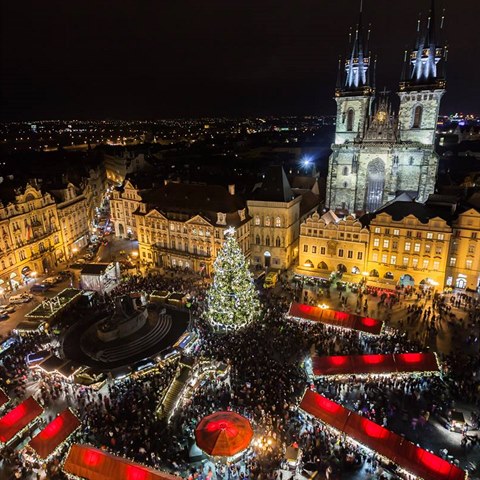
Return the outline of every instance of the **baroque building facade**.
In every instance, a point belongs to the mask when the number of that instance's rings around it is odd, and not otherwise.
[[[405,51],[404,68],[398,92],[400,107],[397,114],[392,107],[387,92],[376,94],[375,82],[375,65],[368,44],[369,33],[365,34],[362,22],[362,11],[355,33],[350,54],[344,64],[344,74],[341,61],[335,96],[337,108],[335,140],[329,162],[326,205],[331,209],[353,212],[373,212],[402,192],[407,192],[423,203],[434,190],[438,164],[438,158],[435,152],[435,133],[441,98],[445,92],[445,79],[442,70],[447,52],[439,43],[433,2],[428,21],[424,29],[420,29],[415,47],[409,54]]]
[[[0,287],[5,290],[14,290],[30,278],[34,278],[36,274],[47,273],[53,269],[63,257],[63,247],[56,202],[51,194],[43,191],[36,185],[27,183],[23,188],[8,181],[3,181],[0,190]]]
[[[332,272],[341,272],[344,278],[359,281],[366,268],[369,238],[369,231],[360,221],[350,214],[342,219],[338,218],[333,211],[329,211],[320,216],[317,212],[310,216],[301,224],[298,273],[328,278]]]

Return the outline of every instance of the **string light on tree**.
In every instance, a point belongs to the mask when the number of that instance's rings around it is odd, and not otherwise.
[[[248,268],[248,264],[235,237],[235,230],[232,226],[224,231],[224,243],[214,263],[214,278],[213,283],[207,293],[207,301],[206,318],[214,328],[221,330],[236,329],[248,325],[258,314],[260,306],[252,275]]]

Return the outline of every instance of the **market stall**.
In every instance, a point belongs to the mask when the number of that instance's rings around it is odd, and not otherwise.
[[[181,480],[179,477],[163,472],[135,463],[124,458],[113,455],[104,451],[87,445],[73,444],[69,451],[68,455],[63,466],[63,470],[68,474],[78,478],[82,478],[90,480],[103,480],[107,479],[124,480]]]
[[[61,413],[30,441],[28,445],[32,448],[41,459],[46,459],[55,452],[58,447],[62,445],[65,441],[82,423],[78,419],[68,408]]]
[[[353,412],[317,393],[307,390],[300,404],[300,409],[338,431],[345,434],[352,439],[377,453],[400,468],[425,480],[463,480],[467,477],[464,471],[443,459],[415,445],[404,438],[377,424]]]
[[[370,334],[376,335],[380,334],[383,328],[383,322],[369,317],[365,317],[335,310],[325,307],[320,307],[292,302],[288,314],[291,317],[308,321],[319,322],[337,327],[351,329]]]
[[[249,446],[253,436],[253,431],[249,421],[244,417],[234,412],[226,411],[221,411],[210,415],[202,419],[195,430],[195,437],[197,445],[200,449],[209,455],[214,456],[231,457],[244,450]]]
[[[5,415],[0,418],[0,446],[7,445],[18,435],[22,433],[27,428],[43,413],[43,408],[35,401],[33,397],[29,397]]]
[[[348,375],[353,374],[358,375],[406,373],[439,373],[440,371],[436,355],[433,353],[408,353],[404,354],[387,354],[335,356],[312,356],[312,363],[313,373],[315,376],[336,375]]]

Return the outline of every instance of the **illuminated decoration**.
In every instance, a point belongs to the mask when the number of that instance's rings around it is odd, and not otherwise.
[[[124,480],[181,480],[179,477],[144,466],[87,445],[73,444],[69,451],[62,469],[68,474],[78,478],[85,478],[91,480],[103,480],[107,479]]]
[[[42,319],[47,320],[51,319],[68,307],[72,306],[78,300],[82,294],[82,291],[70,288],[66,288],[52,298],[45,300],[39,305],[25,316],[25,318],[32,319]]]
[[[37,403],[33,397],[30,397],[24,401],[0,419],[0,446],[7,444],[11,441],[27,427],[38,417],[43,413],[43,408]]]
[[[341,328],[353,329],[364,333],[376,335],[380,334],[383,328],[383,322],[369,317],[364,317],[357,315],[330,309],[326,306],[322,305],[318,307],[300,303],[292,302],[288,314],[291,317],[308,321],[319,322]]]
[[[68,438],[71,435],[79,428],[81,424],[77,417],[68,409],[60,414],[52,421],[38,434],[29,442],[29,446],[33,449],[40,458],[46,459],[56,451]]]
[[[235,238],[235,230],[231,227],[225,230],[225,241],[214,263],[214,276],[213,283],[207,293],[207,308],[204,316],[212,326],[219,330],[224,330],[240,328],[250,323],[259,314],[260,306],[252,275],[249,270],[247,262]]]
[[[384,354],[362,355],[340,356],[327,356],[323,357],[315,356],[312,359],[313,372],[315,376],[334,375],[342,375],[401,374],[424,373],[441,373],[436,355],[433,353],[407,353],[405,354]]]
[[[253,431],[249,421],[244,417],[234,412],[217,412],[202,419],[195,430],[195,437],[197,445],[200,449],[209,455],[214,456],[231,457],[246,449],[249,446],[253,436]]]
[[[300,409],[343,434],[345,434],[362,445],[374,451],[387,460],[395,464],[408,473],[413,474],[424,480],[463,480],[467,477],[464,471],[443,459],[417,446],[400,436],[360,415],[353,412],[317,393],[307,390],[300,404]]]

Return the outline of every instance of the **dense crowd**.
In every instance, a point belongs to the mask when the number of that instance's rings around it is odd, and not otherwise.
[[[209,375],[185,398],[168,423],[156,415],[159,402],[178,371],[178,360],[173,360],[144,375],[133,376],[116,382],[109,379],[101,391],[73,385],[60,378],[33,376],[25,362],[26,355],[52,340],[46,333],[21,337],[0,362],[0,386],[19,399],[25,396],[27,383],[37,382],[36,398],[47,408],[62,400],[78,414],[83,426],[75,440],[93,444],[159,469],[172,471],[190,479],[275,479],[280,466],[285,466],[285,450],[290,445],[301,447],[303,467],[311,471],[317,470],[327,479],[338,478],[339,472],[363,468],[380,478],[387,478],[375,456],[334,434],[325,426],[305,420],[298,411],[298,403],[305,389],[313,386],[303,365],[312,352],[323,355],[375,353],[395,353],[425,350],[425,338],[389,328],[380,336],[368,336],[319,324],[301,323],[285,317],[289,304],[299,293],[283,274],[280,279],[283,288],[260,293],[264,313],[244,330],[222,335],[213,332],[201,318],[207,283],[199,276],[182,277],[171,271],[162,275],[130,276],[105,297],[106,305],[113,305],[115,298],[130,292],[175,291],[187,294],[195,320],[193,326],[199,337],[194,357],[228,365],[228,374],[224,377]],[[477,355],[455,353],[445,358],[445,373],[451,389],[438,377],[376,377],[314,380],[313,385],[317,391],[378,423],[418,441],[434,415],[446,421],[457,397],[478,404],[480,383],[477,375],[480,365]],[[217,410],[234,410],[251,420],[256,436],[271,440],[263,449],[252,447],[241,461],[216,464],[214,470],[189,462],[194,429],[203,417]],[[461,297],[434,297],[431,293],[410,289],[386,295],[378,291],[340,292],[339,301],[347,309],[349,304],[388,313],[397,308],[405,308],[405,326],[422,323],[432,330],[442,328],[441,322],[451,318],[452,309],[463,309],[471,325],[479,325],[478,302]],[[62,478],[58,464],[69,443],[47,466],[37,465],[38,478]],[[5,449],[4,455],[22,479],[24,474],[19,454]],[[311,292],[306,295],[310,303],[318,299]]]

